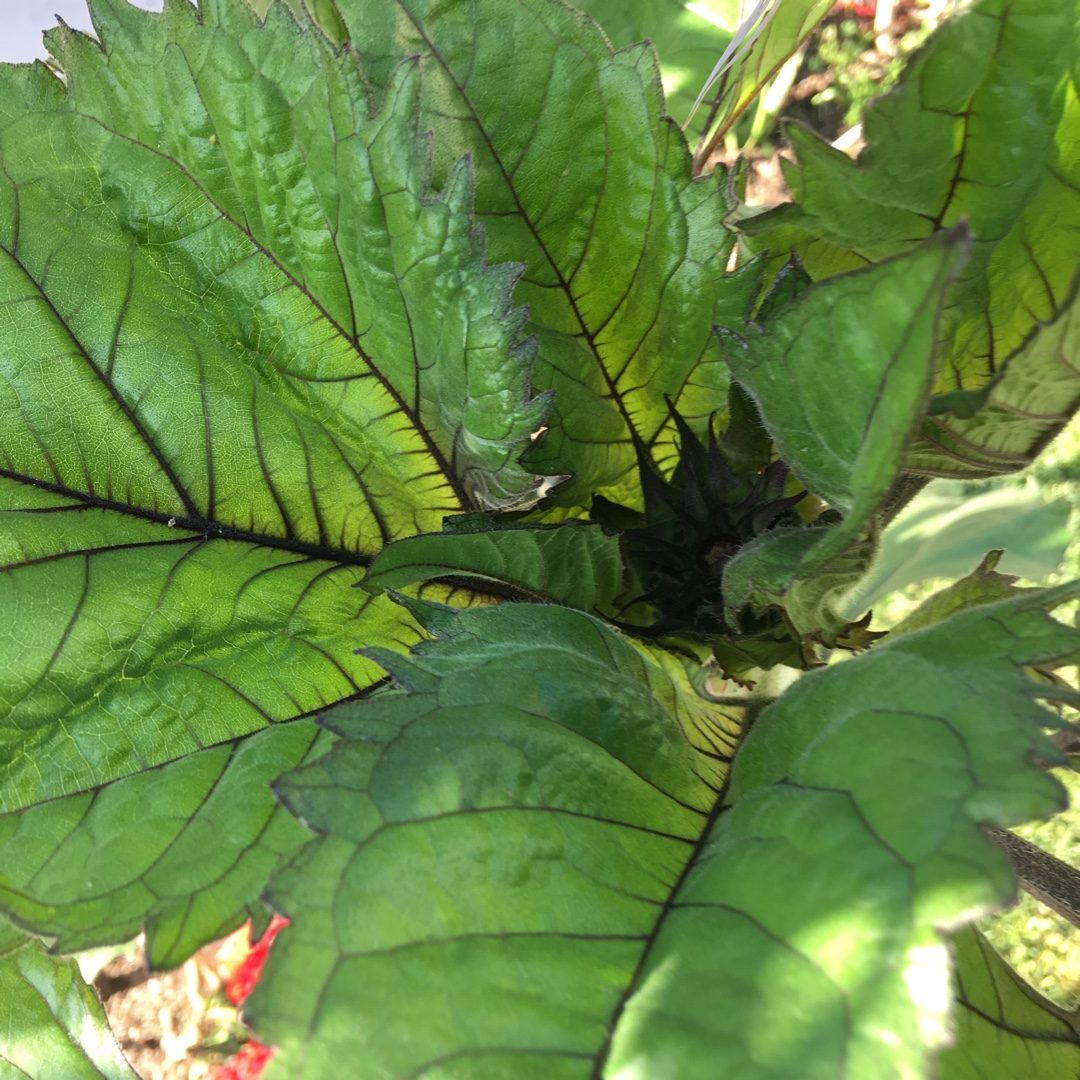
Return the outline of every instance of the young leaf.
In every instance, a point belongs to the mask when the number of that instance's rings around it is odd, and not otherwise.
[[[300,763],[314,748],[317,757],[330,741],[308,721],[270,728],[251,737],[189,755],[168,765],[114,782],[91,793],[71,796],[0,817],[0,909],[27,930],[51,939],[60,952],[72,952],[134,938],[145,926],[147,963],[153,968],[174,968],[202,946],[229,933],[250,917],[256,922],[264,918],[258,898],[272,871],[311,837],[272,797],[268,784],[282,772]]]
[[[957,966],[957,1007],[955,1019],[955,1045],[944,1050],[938,1061],[938,1080],[967,1080],[985,1076],[1021,1076],[1028,1080],[1055,1080],[1080,1073],[1080,1017],[1058,1008],[1027,985],[996,952],[993,947],[976,928],[968,928],[952,936],[951,943]]]
[[[39,942],[30,942],[0,958],[0,1075],[27,1080],[135,1080],[112,1035],[95,990],[83,981],[76,961],[49,956]]]
[[[857,554],[849,550],[870,524],[901,469],[904,454],[924,408],[933,380],[939,317],[947,289],[967,252],[963,231],[944,233],[904,256],[813,285],[769,319],[763,330],[750,323],[743,339],[727,331],[721,338],[734,375],[755,400],[779,453],[808,489],[845,513],[842,523],[829,529],[771,531],[741,550],[725,569],[725,603],[733,616],[746,604],[783,603],[802,632],[836,628],[837,595],[863,575],[871,550]],[[811,598],[785,600],[795,586],[830,565],[827,586],[811,585]]]
[[[434,578],[450,576],[474,577],[481,592],[485,581],[497,583],[591,613],[610,612],[613,600],[623,591],[624,567],[618,538],[606,535],[598,526],[567,523],[561,526],[492,528],[481,531],[459,531],[406,538],[390,545],[375,559],[362,585],[370,594],[395,589]]]
[[[655,52],[645,44],[614,53],[593,21],[559,0],[516,0],[446,4],[427,0],[339,0],[338,5],[369,78],[381,88],[403,57],[419,55],[423,73],[421,126],[434,132],[435,176],[439,182],[464,150],[471,154],[476,174],[475,211],[486,228],[490,258],[524,260],[528,265],[514,298],[529,305],[528,329],[538,335],[539,359],[532,377],[537,386],[556,390],[550,430],[527,457],[537,471],[575,477],[552,496],[561,507],[585,511],[595,491],[622,505],[641,507],[635,440],[651,451],[665,473],[673,469],[675,435],[665,396],[701,430],[723,396],[728,377],[711,334],[715,308],[727,291],[723,272],[732,241],[721,222],[723,203],[717,177],[693,182],[690,153],[681,132],[665,117]]]
[[[812,286],[760,327],[750,323],[742,339],[725,333],[725,357],[735,376],[755,400],[780,455],[807,488],[861,524],[875,508],[896,475],[915,422],[924,407],[933,377],[937,324],[946,289],[967,254],[963,231],[945,234],[899,258]]]

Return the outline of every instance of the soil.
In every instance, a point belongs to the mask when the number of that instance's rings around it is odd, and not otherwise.
[[[105,966],[94,980],[119,1045],[141,1080],[213,1080],[219,1067],[238,1051],[246,1036],[238,1017],[238,1010],[227,1001],[223,986],[239,949],[247,950],[246,929],[230,937],[206,947],[173,972],[148,972],[141,945]]]

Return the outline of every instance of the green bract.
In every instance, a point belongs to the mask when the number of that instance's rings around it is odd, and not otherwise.
[[[337,1080],[345,1062],[363,1080],[645,1080],[966,1077],[1029,1060],[1036,1080],[1077,1069],[1077,1023],[1027,990],[965,930],[954,1004],[946,935],[1014,896],[1013,871],[979,826],[1011,826],[1059,809],[1063,793],[1043,767],[1063,759],[1043,730],[1063,722],[1039,700],[1075,702],[1055,669],[1076,661],[1079,634],[1051,616],[1077,589],[1019,590],[966,535],[915,561],[962,576],[883,638],[869,627],[864,603],[894,571],[876,563],[880,534],[930,473],[974,478],[1023,467],[1080,404],[1075,268],[1079,260],[1075,12],[1064,2],[984,0],[943,27],[865,123],[869,148],[856,163],[795,130],[794,204],[762,213],[737,203],[738,179],[703,171],[665,103],[661,82],[679,86],[678,119],[738,26],[724,4],[589,2],[587,15],[558,0],[168,0],[158,15],[117,0],[90,0],[97,40],[60,26],[47,36],[53,64],[0,67],[0,1078],[128,1076],[71,953],[145,934],[148,963],[169,968],[250,918],[257,934],[276,910],[290,917],[244,1018],[276,1052],[266,1077]],[[717,92],[708,134],[726,130],[829,5],[787,0]]]

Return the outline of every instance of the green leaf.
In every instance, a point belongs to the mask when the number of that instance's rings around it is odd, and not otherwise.
[[[455,169],[438,197],[429,190],[424,140],[416,135],[417,66],[399,67],[378,110],[371,110],[352,52],[339,52],[278,4],[264,27],[236,0],[170,6],[162,15],[96,0],[93,14],[105,48],[62,27],[48,38],[65,67],[66,86],[42,65],[0,71],[0,302],[9,319],[0,406],[10,419],[0,437],[0,606],[9,613],[0,683],[0,812],[76,793],[326,707],[380,678],[373,664],[355,655],[357,644],[411,644],[419,633],[401,607],[348,591],[372,556],[390,539],[437,528],[446,512],[535,499],[536,479],[514,462],[547,405],[527,397],[532,346],[518,342],[523,315],[508,306],[518,267],[484,267],[482,239],[469,215],[470,180],[467,162]]]
[[[945,291],[967,253],[963,232],[953,232],[920,247],[905,256],[811,286],[761,327],[751,323],[741,339],[725,334],[725,356],[734,374],[756,402],[779,453],[807,488],[861,523],[876,506],[895,478],[914,424],[925,404],[933,375],[937,324]]]
[[[1050,715],[1033,701],[1044,690],[1026,678],[1021,665],[1068,654],[1077,634],[1049,618],[1041,608],[1070,594],[1060,590],[977,609],[853,659],[806,675],[760,716],[736,759],[728,803],[670,906],[615,1033],[606,1075],[777,1077],[902,1077],[927,1075],[929,1052],[946,1043],[950,957],[939,932],[1009,899],[1016,887],[1006,861],[977,827],[989,819],[1017,823],[1063,805],[1063,791],[1031,759],[1061,757],[1038,728]]]
[[[771,607],[781,607],[798,635],[821,636],[830,647],[847,624],[853,607],[851,597],[873,563],[875,548],[872,541],[853,541],[835,551],[839,540],[846,539],[841,532],[842,526],[829,528],[774,529],[744,546],[724,569],[723,590],[728,617],[734,626],[739,624],[739,613],[748,606],[752,613],[760,613]]]
[[[1034,699],[1053,690],[1029,681],[1022,666],[1073,652],[1078,634],[1049,618],[1043,608],[1072,594],[1059,590],[984,607],[805,677],[759,717],[737,761],[728,809],[722,809],[721,788],[732,723],[717,706],[689,695],[676,668],[644,655],[593,618],[565,608],[510,604],[464,612],[430,608],[425,618],[435,637],[405,656],[378,652],[400,689],[328,712],[323,722],[342,737],[327,755],[288,774],[276,785],[280,798],[321,835],[274,877],[269,896],[293,921],[277,944],[246,1014],[260,1037],[282,1047],[268,1076],[321,1077],[347,1057],[368,1076],[447,1075],[537,1077],[646,1076],[836,1077],[846,1059],[852,1076],[922,1075],[929,1051],[944,1041],[949,978],[947,949],[936,934],[1009,899],[1015,887],[1010,869],[978,825],[1022,821],[1060,805],[1061,787],[1032,761],[1061,757],[1038,728],[1051,716]]]
[[[68,797],[0,817],[0,909],[26,930],[52,939],[58,951],[71,952],[133,938],[145,927],[147,964],[156,969],[176,967],[200,947],[227,934],[260,911],[259,896],[272,871],[311,838],[309,833],[274,801],[268,784],[315,749],[316,757],[328,744],[311,722],[274,727],[252,737],[192,754],[168,765],[117,781],[93,792]]]
[[[955,1019],[955,1046],[946,1049],[938,1059],[939,1080],[979,1080],[983,1077],[1022,1076],[1027,1080],[1055,1080],[1080,1073],[1080,1026],[1077,1015],[1057,1008],[1020,978],[976,929],[968,928],[950,939],[957,966],[958,1007]]]
[[[76,961],[49,956],[39,942],[31,942],[0,959],[0,1077],[24,1080],[133,1080],[135,1075],[126,1063],[112,1035],[95,991],[83,981]]]
[[[552,527],[492,527],[478,532],[455,531],[407,538],[389,545],[374,561],[362,585],[367,592],[375,593],[441,577],[458,576],[508,585],[537,599],[544,598],[592,613],[610,612],[614,599],[624,591],[624,568],[618,537],[606,535],[599,527],[574,522]]]
[[[678,666],[662,667],[588,615],[558,607],[509,604],[462,613],[435,612],[428,627],[440,637],[405,657],[378,654],[407,691],[336,709],[323,720],[344,738],[329,755],[284,777],[276,789],[289,807],[325,835],[274,879],[271,901],[296,920],[279,940],[245,1015],[281,1049],[268,1075],[323,1077],[348,1053],[365,1076],[399,1076],[458,1061],[491,1076],[586,1077],[649,931],[713,804],[733,743],[733,722],[690,690]]]
[[[0,957],[6,956],[24,945],[27,940],[27,936],[6,921],[0,920]]]
[[[5,663],[0,674],[0,810],[6,812],[90,788],[243,736],[350,695],[379,678],[373,665],[352,654],[358,642],[419,638],[402,609],[381,598],[362,597],[347,587],[360,579],[361,568],[265,545],[225,538],[207,539],[200,533],[109,506],[88,495],[59,495],[10,478],[0,480],[0,566],[0,607],[13,614],[5,629]]]
[[[119,191],[136,205],[121,208],[123,224],[151,231],[141,245],[151,251],[164,242],[170,258],[154,261],[181,285],[212,280],[217,312],[244,344],[271,356],[270,370],[302,380],[308,397],[319,386],[354,421],[374,419],[369,439],[381,430],[416,451],[412,464],[434,468],[425,479],[430,503],[440,502],[440,486],[486,510],[535,500],[535,481],[515,463],[547,409],[546,399],[527,401],[527,375],[534,351],[532,343],[515,343],[525,313],[510,311],[509,294],[522,269],[518,266],[483,267],[483,235],[473,230],[470,214],[472,180],[468,163],[458,160],[445,176],[441,196],[431,199],[428,142],[415,135],[419,74],[414,63],[403,64],[387,81],[385,99],[375,115],[353,52],[336,54],[319,32],[297,23],[283,4],[271,5],[263,26],[240,0],[209,0],[199,8],[173,3],[161,17],[130,6],[123,0],[93,0],[91,12],[106,55],[88,38],[62,30],[49,35],[69,80],[68,107],[159,153],[134,159],[178,185],[177,169],[154,165],[159,154],[183,167],[183,192],[200,207],[181,219],[189,230],[212,220],[204,244],[213,239],[233,257],[221,265],[202,265],[198,246],[179,244],[160,197],[141,207],[145,194],[130,178],[118,179]],[[370,492],[382,492],[389,455],[366,469]],[[224,273],[244,248],[259,270]],[[299,316],[312,324],[306,335],[296,334],[291,324]],[[266,286],[288,294],[275,308]],[[237,306],[254,307],[251,317],[240,317]]]
[[[724,570],[725,605],[733,616],[748,602],[759,609],[772,603],[782,603],[803,633],[837,629],[841,621],[834,613],[843,595],[865,571],[873,550],[853,547],[872,522],[901,469],[905,452],[923,411],[933,377],[939,316],[947,288],[967,251],[963,233],[956,231],[937,237],[904,256],[813,285],[777,311],[761,328],[749,323],[744,339],[728,332],[721,338],[734,375],[755,400],[779,453],[806,487],[845,513],[842,523],[831,528],[771,531],[740,550]],[[822,580],[799,587],[805,595],[797,600],[791,590],[820,573]]]
[[[741,227],[753,234],[752,247],[768,246],[778,258],[795,245],[814,278],[850,267],[850,260],[877,260],[903,251],[935,231],[965,220],[977,244],[951,296],[937,387],[939,392],[982,387],[1039,322],[1051,322],[1069,295],[1080,250],[1080,155],[1080,106],[1074,85],[1079,62],[1074,4],[1047,0],[982,0],[965,14],[945,22],[907,66],[896,91],[876,100],[866,111],[863,126],[867,147],[855,162],[797,125],[787,129],[800,164],[786,171],[796,203],[750,220],[739,214]]]
[[[434,132],[435,181],[440,182],[463,152],[470,153],[476,173],[475,212],[485,226],[491,259],[521,259],[528,265],[514,298],[530,307],[527,329],[538,337],[539,357],[532,376],[537,386],[556,390],[550,430],[527,457],[537,472],[574,475],[552,498],[565,511],[587,509],[595,491],[622,505],[641,507],[634,440],[640,441],[667,474],[675,465],[675,434],[665,395],[702,431],[724,396],[728,377],[710,328],[727,289],[723,273],[732,239],[720,221],[724,210],[719,177],[693,181],[690,151],[676,125],[665,119],[655,52],[644,44],[615,53],[592,20],[558,0],[516,0],[446,4],[432,0],[339,0],[338,5],[372,83],[383,87],[402,58],[419,55],[422,69],[421,126]]]
[[[1031,464],[1080,406],[1080,303],[1074,287],[1072,297],[1059,316],[1046,323],[1037,320],[1027,340],[1009,358],[985,390],[985,397],[972,414],[945,411],[927,417],[908,457],[907,469],[918,474],[963,478],[984,478],[1017,471]]]

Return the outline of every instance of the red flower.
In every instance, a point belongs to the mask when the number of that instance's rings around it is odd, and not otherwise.
[[[858,0],[838,0],[837,9],[850,9],[857,18],[866,19],[874,19],[877,7],[877,0],[863,0],[863,2],[858,2]]]
[[[289,920],[279,915],[275,915],[259,942],[253,945],[248,953],[235,969],[226,984],[226,992],[229,999],[233,1004],[239,1004],[251,993],[261,974],[270,947],[275,937],[285,926],[289,925]]]
[[[280,931],[290,923],[288,919],[275,915],[259,941],[250,945],[250,924],[248,928],[248,949],[240,961],[233,969],[226,982],[226,995],[232,1003],[238,1005],[251,993],[260,976],[273,940]],[[214,1080],[257,1080],[274,1053],[272,1049],[254,1041],[248,1041],[232,1059],[215,1071]]]
[[[218,1068],[215,1074],[215,1080],[257,1080],[273,1055],[273,1050],[255,1041],[249,1041],[229,1062]]]

